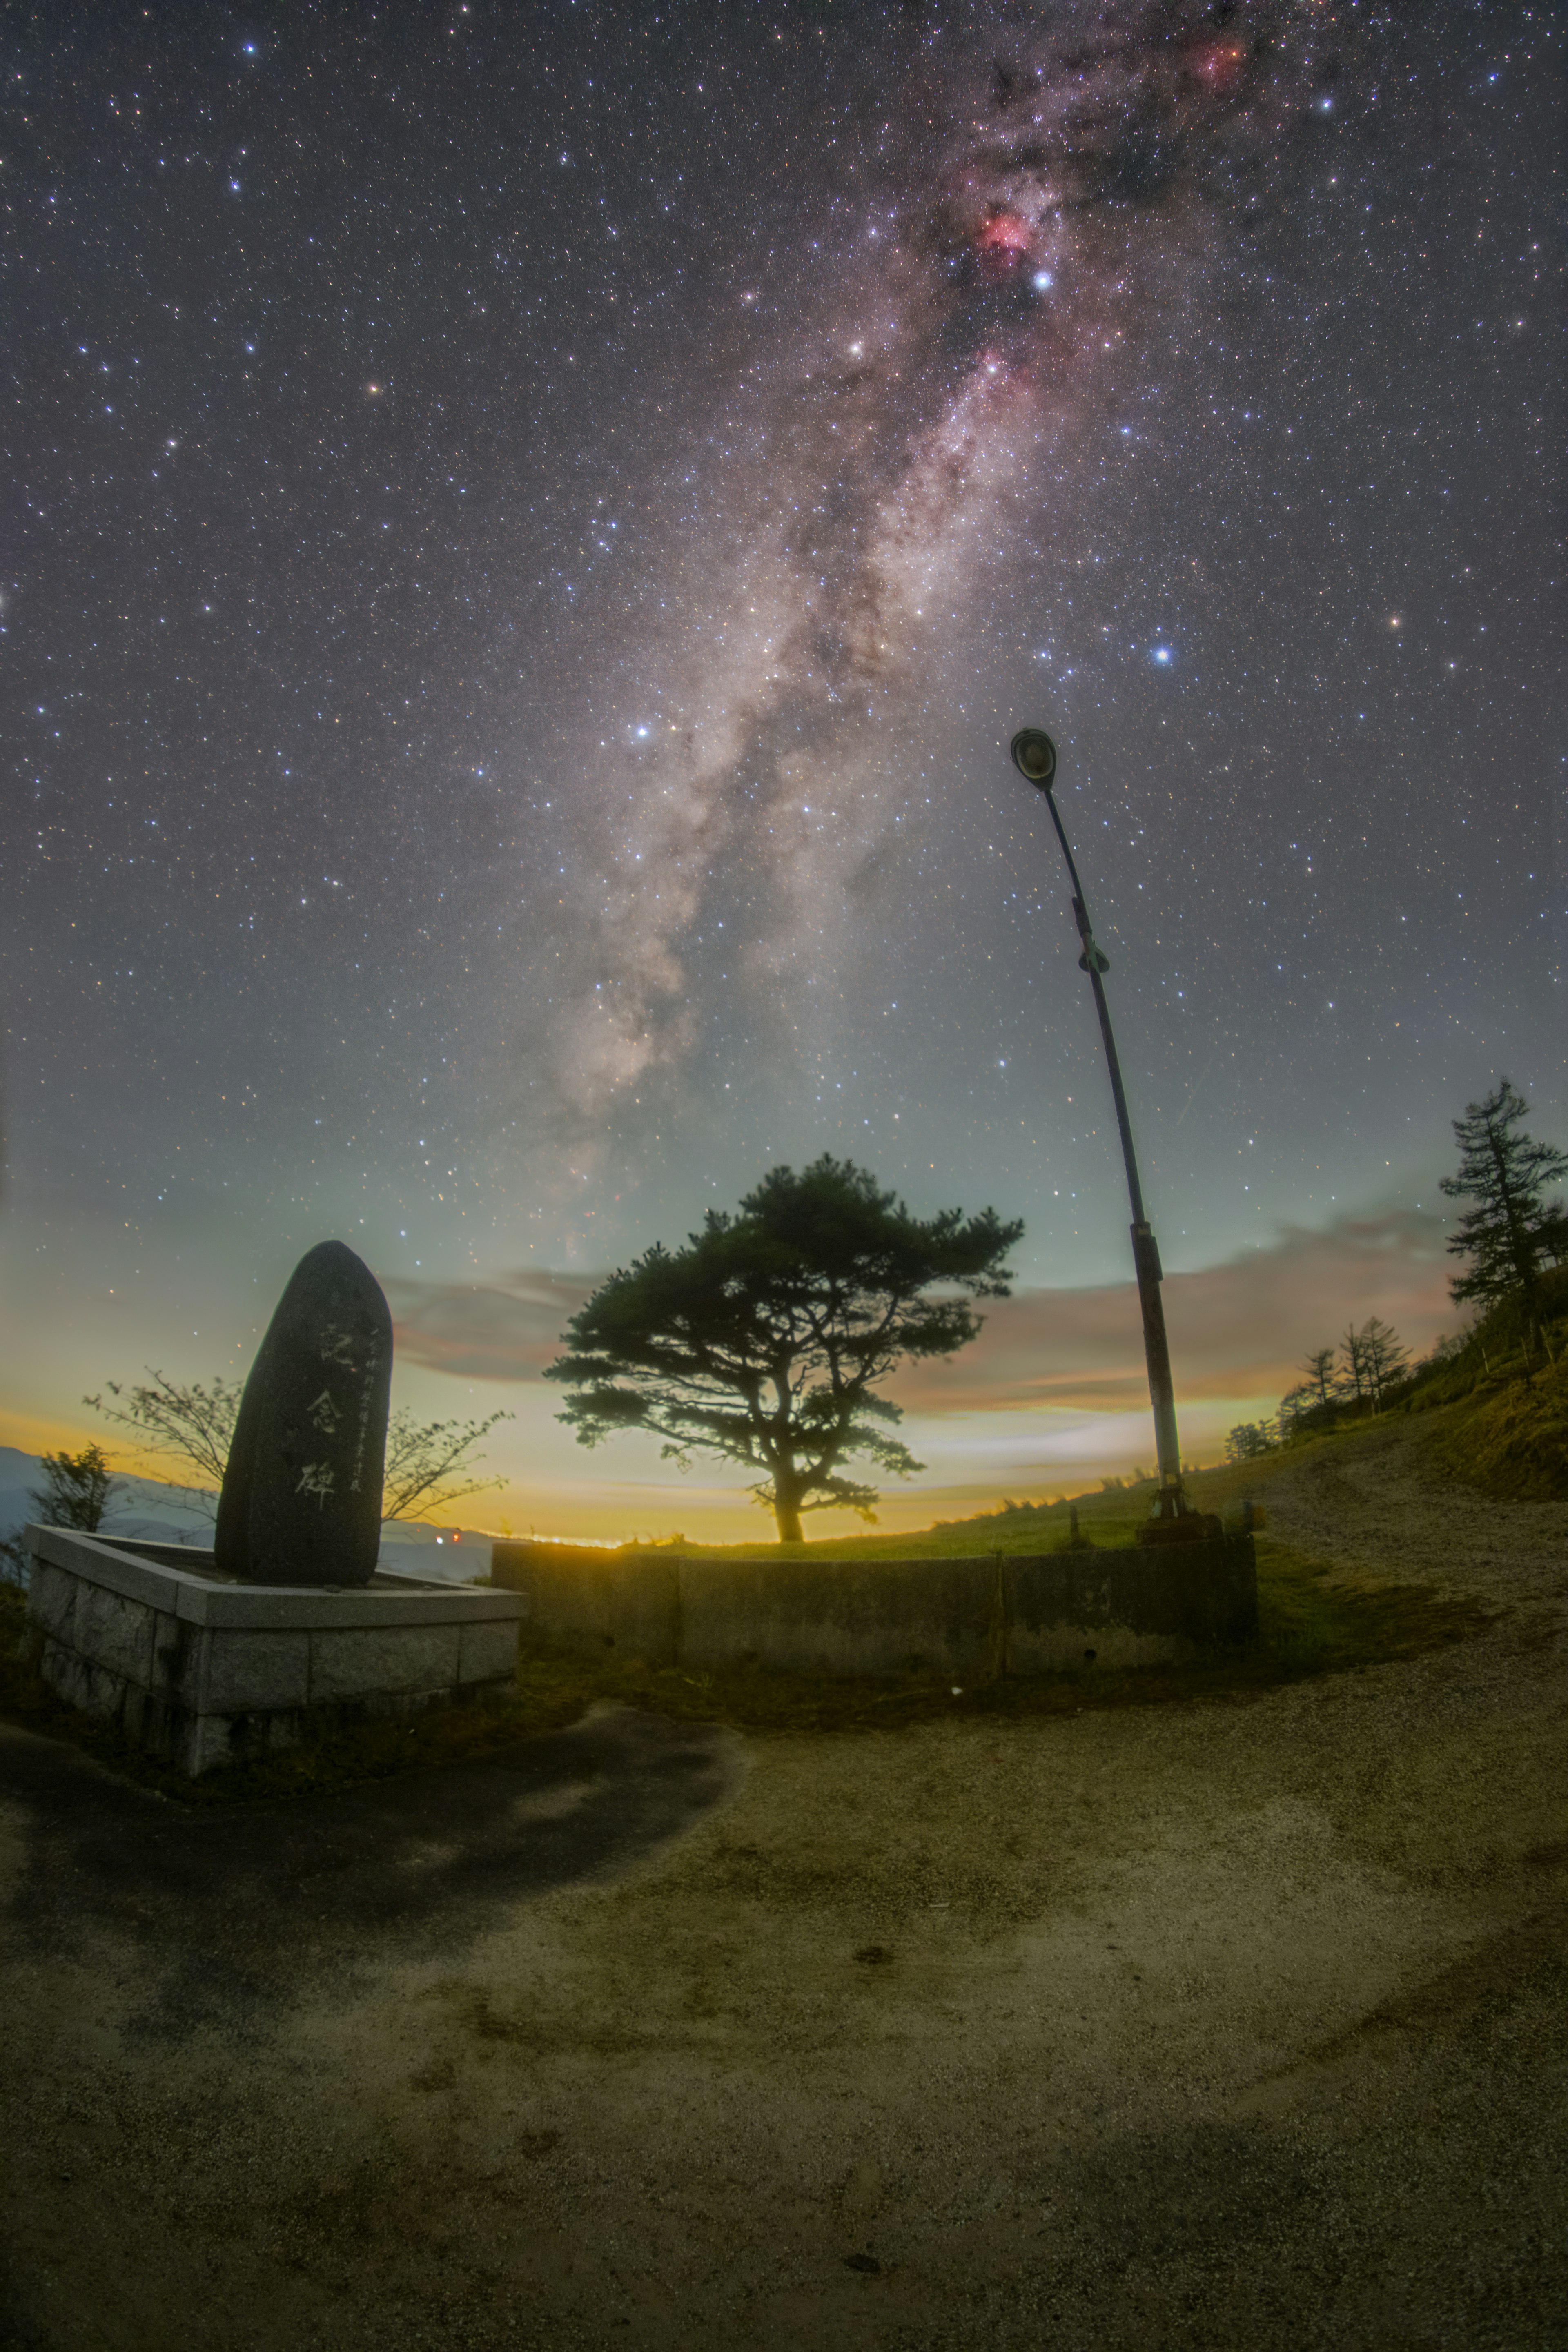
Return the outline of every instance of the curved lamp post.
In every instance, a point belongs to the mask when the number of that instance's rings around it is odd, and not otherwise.
[[[1025,728],[1013,736],[1010,754],[1019,773],[1047,799],[1072,886],[1072,909],[1082,945],[1079,965],[1089,976],[1107,1058],[1131,1208],[1131,1242],[1141,1307],[1160,1477],[1159,1492],[1142,1541],[1160,1541],[1203,1538],[1218,1532],[1217,1522],[1189,1506],[1183,1485],[1173,1381],[1161,1291],[1163,1274],[1157,1244],[1144,1209],[1125,1095],[1102,978],[1110,962],[1095,941],[1083,890],[1054,795],[1058,755],[1052,740],[1041,729]]]

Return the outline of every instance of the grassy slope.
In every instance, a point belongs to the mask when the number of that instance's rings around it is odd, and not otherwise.
[[[1531,1380],[1523,1379],[1515,1307],[1506,1305],[1479,1323],[1468,1347],[1446,1364],[1412,1380],[1396,1393],[1381,1423],[1346,1417],[1332,1433],[1301,1442],[1249,1461],[1200,1469],[1187,1482],[1197,1507],[1232,1520],[1245,1498],[1266,1504],[1268,1484],[1322,1447],[1353,1446],[1394,1414],[1420,1415],[1431,1433],[1430,1465],[1435,1479],[1458,1481],[1507,1502],[1568,1499],[1568,1267],[1552,1270],[1543,1279],[1548,1341],[1555,1360],[1534,1355]],[[827,1538],[784,1548],[761,1538],[731,1546],[671,1545],[685,1557],[721,1559],[818,1554],[847,1559],[1050,1550],[1067,1542],[1070,1508],[1076,1504],[1081,1532],[1098,1546],[1131,1544],[1155,1490],[1152,1479],[1135,1486],[1112,1486],[1047,1505],[1016,1506],[914,1533]],[[648,1547],[626,1546],[628,1557]]]
[[[1448,1475],[1501,1500],[1537,1501],[1568,1498],[1568,1358],[1560,1358],[1555,1365],[1538,1370],[1529,1387],[1520,1379],[1490,1383],[1468,1406],[1447,1409],[1434,1445],[1434,1462]]]
[[[1080,1531],[1103,1548],[1130,1545],[1145,1517],[1156,1486],[1151,1479],[1137,1486],[1113,1486],[1045,1505],[1011,1505],[960,1521],[939,1522],[924,1531],[814,1538],[798,1545],[783,1546],[763,1535],[729,1546],[703,1546],[678,1538],[660,1546],[629,1544],[613,1556],[629,1558],[652,1550],[674,1551],[683,1558],[719,1559],[816,1556],[837,1559],[910,1559],[942,1556],[973,1556],[986,1552],[1029,1553],[1051,1550],[1068,1542],[1071,1508],[1079,1511]]]

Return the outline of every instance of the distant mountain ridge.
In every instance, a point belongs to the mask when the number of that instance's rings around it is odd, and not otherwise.
[[[210,1542],[217,1499],[216,1493],[183,1489],[164,1483],[115,1472],[120,1482],[103,1522],[102,1532],[161,1541],[203,1545]],[[13,1447],[0,1445],[0,1536],[12,1536],[38,1514],[29,1496],[43,1485],[41,1458]]]
[[[217,1493],[116,1473],[121,1482],[100,1531],[105,1538],[122,1537],[167,1543],[205,1546],[211,1543],[217,1503]],[[489,1574],[490,1538],[480,1531],[424,1523],[385,1523],[383,1531],[383,1550],[403,1555],[416,1549],[418,1575],[444,1581],[463,1582]],[[38,1513],[29,1497],[43,1483],[41,1457],[0,1444],[0,1539],[14,1536]]]

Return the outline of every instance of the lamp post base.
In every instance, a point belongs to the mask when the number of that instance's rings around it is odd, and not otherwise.
[[[1138,1529],[1134,1542],[1142,1547],[1214,1540],[1223,1533],[1218,1516],[1196,1510],[1190,1503],[1179,1480],[1163,1484],[1152,1504],[1146,1522]]]

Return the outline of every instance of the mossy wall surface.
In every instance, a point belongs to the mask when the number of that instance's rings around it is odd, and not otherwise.
[[[495,1545],[491,1581],[529,1598],[524,1648],[636,1655],[652,1666],[712,1669],[739,1665],[846,1675],[894,1675],[930,1665],[964,1679],[983,1674],[1044,1671],[1077,1662],[1087,1651],[1124,1664],[1175,1662],[1254,1633],[1258,1620],[1253,1539],[1233,1536],[1190,1546],[1016,1555],[837,1560],[814,1553],[765,1559],[693,1558],[660,1551],[622,1555],[531,1542]]]

